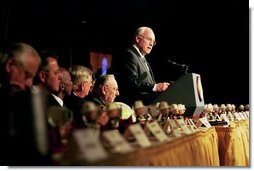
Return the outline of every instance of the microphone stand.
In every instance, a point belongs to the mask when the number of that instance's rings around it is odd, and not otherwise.
[[[180,64],[170,60],[168,60],[168,62],[173,64],[174,65],[179,66],[184,69],[184,74],[187,74],[189,66],[184,64]]]

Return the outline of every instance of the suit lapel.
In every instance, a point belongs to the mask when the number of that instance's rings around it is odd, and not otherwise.
[[[134,52],[136,57],[138,61],[140,66],[142,66],[143,70],[145,70],[146,72],[150,72],[146,69],[148,68],[146,67],[144,62],[142,60],[140,55],[137,50],[133,47],[131,47],[133,52]]]
[[[152,82],[150,83],[155,83],[155,81],[152,70],[148,62],[147,61],[147,65],[146,67],[145,60],[144,62],[142,58],[136,49],[132,46],[131,49],[135,55],[139,63],[139,67],[140,65],[143,69],[145,71],[148,73],[148,79]],[[147,69],[149,68],[149,70]],[[148,65],[148,68],[147,67]]]

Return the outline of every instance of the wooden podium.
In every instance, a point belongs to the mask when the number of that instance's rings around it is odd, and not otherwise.
[[[201,82],[201,78],[199,74],[192,73],[188,73],[179,78],[178,80],[165,91],[161,94],[152,102],[153,104],[159,102],[163,101],[167,101],[169,105],[174,104],[184,104],[186,108],[185,116],[191,116],[196,114],[200,114],[202,110],[203,112],[204,106],[204,102],[203,91]]]

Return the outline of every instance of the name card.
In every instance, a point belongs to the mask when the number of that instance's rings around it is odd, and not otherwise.
[[[222,121],[221,117],[216,113],[215,112],[216,121],[218,118],[218,121]]]
[[[187,125],[188,129],[193,133],[197,131],[197,129],[195,129],[193,125]]]
[[[191,134],[191,132],[185,123],[183,119],[177,119],[176,122],[180,125],[181,129],[185,132],[184,133],[188,135],[189,134]]]
[[[133,151],[133,149],[130,145],[123,137],[119,132],[118,130],[112,130],[108,131],[104,131],[102,134],[103,136],[117,152],[123,153],[127,153],[131,151]]]
[[[246,118],[243,113],[244,112],[240,112],[238,113],[243,121],[244,120],[246,119]]]
[[[198,129],[196,125],[195,124],[192,119],[188,119],[187,117],[187,121],[190,127],[189,127],[192,132],[196,132]]]
[[[148,123],[146,125],[147,127],[152,134],[161,142],[163,142],[168,141],[168,137],[167,136],[159,125],[157,121],[152,121],[154,122]]]
[[[234,114],[235,116],[238,121],[242,120],[242,119],[238,112],[235,112]]]
[[[234,117],[230,111],[228,114],[228,117],[230,121],[234,121]]]
[[[249,111],[245,111],[245,113],[249,119]]]
[[[163,125],[163,128],[162,128],[166,134],[167,134],[171,132],[171,128],[169,124],[168,120],[166,120]]]
[[[134,136],[141,147],[147,147],[151,146],[151,143],[146,135],[144,131],[140,125],[141,124],[132,124],[134,125],[130,125],[128,128],[132,134]]]
[[[230,122],[230,121],[226,115],[227,114],[221,114],[221,116],[228,124],[229,126]]]
[[[201,118],[199,119],[202,123],[203,124],[208,128],[212,127],[211,126],[206,117]]]
[[[202,122],[198,119],[196,123],[196,127],[199,128],[202,126]]]
[[[175,120],[171,119],[169,119],[168,122],[172,129],[173,135],[176,137],[180,137],[181,135],[181,134],[178,128],[179,128],[176,124]]]
[[[95,131],[92,129],[86,129],[82,130],[78,130],[74,131],[73,135],[73,139],[77,145],[81,153],[82,158],[90,162],[93,162],[104,159],[108,156],[105,150],[101,144],[98,136],[95,135]]]
[[[245,118],[247,119],[248,118],[247,113],[248,112],[242,112]]]

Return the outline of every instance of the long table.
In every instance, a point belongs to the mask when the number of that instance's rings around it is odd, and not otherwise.
[[[84,161],[76,161],[68,162],[66,161],[61,164],[68,165],[75,165],[110,166],[219,166],[220,164],[218,148],[218,136],[214,127],[213,127],[188,135],[177,138],[171,138],[170,141],[163,143],[155,143],[151,146],[146,148],[141,148],[137,146],[133,145],[136,149],[134,151],[126,154],[113,154],[108,158],[106,160],[94,163],[88,163]]]
[[[241,121],[231,121],[230,127],[226,127],[216,126],[216,131],[218,135],[219,139],[219,145],[220,165],[223,166],[249,166],[249,120],[243,120]]]

